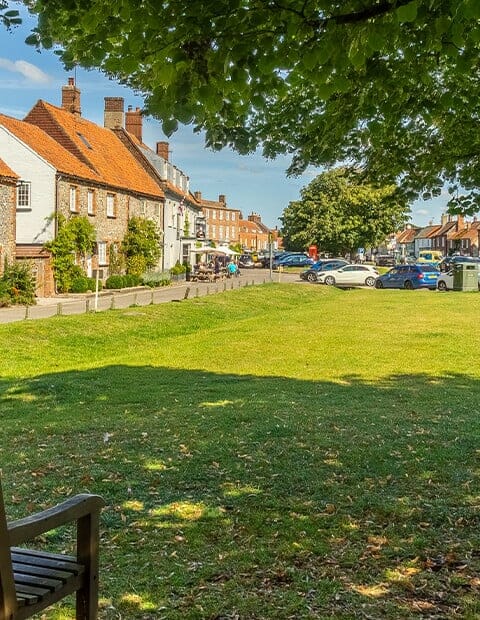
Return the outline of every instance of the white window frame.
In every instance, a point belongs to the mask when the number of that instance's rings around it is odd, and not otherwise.
[[[106,216],[109,218],[114,218],[116,217],[115,212],[115,194],[109,193],[107,193],[106,198]]]
[[[94,190],[88,188],[87,193],[87,214],[90,215],[95,215],[95,194]]]
[[[19,181],[17,184],[17,209],[31,209],[31,182],[27,181]]]
[[[79,212],[78,211],[77,202],[77,190],[78,190],[77,186],[70,185],[69,188],[69,208],[70,212],[75,213]]]
[[[97,242],[97,248],[98,262],[99,266],[105,266],[108,264],[107,261],[107,242],[103,241],[99,241],[101,242]]]

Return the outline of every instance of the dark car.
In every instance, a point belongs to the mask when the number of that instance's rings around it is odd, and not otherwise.
[[[254,268],[255,264],[251,256],[247,254],[244,254],[239,256],[238,261],[238,267],[247,269]]]
[[[328,259],[324,260],[320,260],[316,262],[307,269],[300,274],[300,278],[307,281],[312,282],[317,282],[317,276],[318,272],[331,270],[338,269],[348,264],[348,261],[341,259]]]
[[[273,269],[276,269],[288,267],[304,267],[312,265],[314,262],[314,260],[304,254],[297,255],[290,255],[278,260],[273,261]]]
[[[440,272],[436,266],[428,264],[418,264],[414,265],[397,265],[384,274],[378,277],[375,284],[377,289],[386,288],[397,288],[412,289],[427,288],[432,290],[436,289],[438,279]]]
[[[394,266],[396,262],[394,256],[390,255],[376,255],[374,259],[374,262],[376,266]]]
[[[480,258],[478,257],[463,256],[459,255],[455,255],[453,256],[446,257],[440,262],[439,267],[440,271],[444,272],[448,272],[452,268],[454,264],[459,263],[480,263]]]

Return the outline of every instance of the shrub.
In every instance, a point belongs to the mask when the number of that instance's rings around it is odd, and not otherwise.
[[[147,262],[146,258],[140,255],[136,255],[132,256],[129,256],[126,261],[127,267],[127,273],[130,274],[136,275],[140,277],[146,270],[148,266],[148,262]]]
[[[138,286],[141,282],[141,277],[138,275],[132,273],[124,275],[123,278],[124,282],[123,286],[126,287],[131,287]]]
[[[11,266],[6,262],[3,276],[0,280],[2,284],[2,297],[8,295],[9,299],[12,304],[33,305],[36,303],[35,296],[35,278],[33,275],[31,265],[25,262],[14,262]]]
[[[90,288],[90,279],[83,275],[77,277],[73,279],[69,290],[73,293],[83,293],[87,292]]]
[[[186,273],[186,266],[178,261],[177,262],[170,270],[172,276],[176,275],[180,275]]]
[[[11,304],[11,298],[9,292],[9,286],[7,282],[3,281],[3,279],[0,279],[0,307],[4,307],[12,305]]]
[[[142,275],[142,284],[149,287],[154,288],[169,285],[171,281],[169,272],[148,272]]]
[[[96,278],[87,278],[88,282],[88,288],[87,290],[94,292],[96,291]],[[100,279],[98,282],[98,289],[100,292],[103,288],[103,283]]]
[[[112,275],[107,278],[105,285],[106,289],[120,289],[124,287],[124,280],[123,276],[119,275]]]

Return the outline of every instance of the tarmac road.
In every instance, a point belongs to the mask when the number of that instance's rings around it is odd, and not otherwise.
[[[0,308],[0,323],[7,323],[25,320],[48,318],[58,315],[72,315],[81,314],[91,311],[101,311],[117,308],[127,308],[134,305],[142,306],[183,300],[187,298],[205,296],[246,286],[263,284],[271,281],[276,282],[302,282],[297,274],[273,272],[271,275],[268,269],[243,269],[240,276],[215,283],[197,282],[184,282],[165,287],[153,289],[142,287],[119,291],[102,291],[95,300],[95,294],[75,295],[59,295],[54,297],[37,299],[37,305],[28,307],[22,306],[14,306],[6,308]]]

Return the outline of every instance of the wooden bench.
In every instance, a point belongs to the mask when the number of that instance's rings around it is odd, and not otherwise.
[[[2,491],[0,482],[0,620],[22,620],[30,617],[70,594],[76,593],[76,620],[93,620],[97,619],[98,599],[98,572],[99,516],[104,503],[101,497],[88,494],[77,495],[54,507],[19,520],[7,524]],[[18,546],[62,525],[76,522],[77,530],[77,557],[26,549]]]

